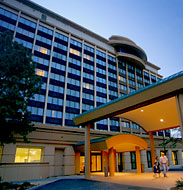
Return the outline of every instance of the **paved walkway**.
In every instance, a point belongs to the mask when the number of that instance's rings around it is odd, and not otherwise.
[[[129,189],[134,190],[153,190],[157,189],[162,190],[162,189],[167,190],[175,186],[176,180],[181,177],[183,177],[183,173],[182,171],[178,172],[173,171],[169,171],[167,174],[168,177],[164,177],[162,176],[159,178],[154,178],[152,172],[146,172],[141,174],[131,173],[116,173],[114,177],[104,177],[104,173],[95,173],[91,176],[91,180],[86,180],[85,181],[84,176],[71,176],[61,177],[51,178],[39,181],[32,181],[30,182],[36,184],[40,184],[41,185],[33,188],[31,189],[34,190],[59,190],[57,189],[71,190],[75,189],[80,190],[94,190],[92,189],[99,190],[108,190],[113,189],[118,190],[125,190]]]

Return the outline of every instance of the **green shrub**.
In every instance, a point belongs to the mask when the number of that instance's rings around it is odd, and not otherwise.
[[[179,187],[183,187],[183,177],[180,177],[176,182],[176,186]]]

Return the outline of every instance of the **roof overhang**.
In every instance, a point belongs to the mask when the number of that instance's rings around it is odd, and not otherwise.
[[[150,85],[114,100],[95,108],[76,117],[74,121],[76,125],[86,125],[106,118],[113,117],[120,117],[128,119],[133,121],[140,125],[146,132],[162,130],[178,127],[179,126],[179,122],[177,110],[176,97],[179,94],[183,94],[183,71],[175,74]],[[140,110],[144,110],[143,112]]]
[[[113,147],[117,152],[126,152],[135,151],[137,146],[138,148],[139,146],[139,150],[146,150],[148,145],[148,144],[146,141],[139,137],[135,135],[127,134],[119,134],[121,135],[117,135],[110,137],[95,139],[90,141],[91,149],[91,151],[107,151],[111,148]],[[77,151],[84,152],[84,142],[81,142],[75,145],[76,152]]]

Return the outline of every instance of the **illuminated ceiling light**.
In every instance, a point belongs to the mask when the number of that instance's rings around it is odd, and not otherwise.
[[[164,119],[160,119],[160,122],[164,122]]]
[[[141,112],[144,112],[144,110],[141,110]]]

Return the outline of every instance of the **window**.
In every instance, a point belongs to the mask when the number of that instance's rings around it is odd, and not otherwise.
[[[75,64],[79,66],[81,66],[81,61],[78,60],[73,58],[69,58],[69,62]]]
[[[55,37],[60,39],[66,42],[68,41],[68,37],[67,37],[64,35],[56,32],[55,35]]]
[[[67,46],[61,44],[57,42],[54,42],[54,47],[56,47],[65,51],[67,51]]]
[[[79,42],[71,38],[70,43],[81,48],[82,46],[83,45]]]
[[[173,163],[174,165],[178,165],[177,151],[172,151],[172,155]]]
[[[80,86],[80,82],[81,81],[77,80],[71,78],[67,78],[67,83],[70,84],[77,86]]]
[[[94,75],[86,73],[87,72],[83,72],[83,77],[89,79],[94,80]]]
[[[69,113],[65,113],[65,119],[72,120],[74,120],[72,119],[78,115],[78,114]]]
[[[73,96],[76,97],[80,97],[80,92],[75,90],[69,89],[67,89],[67,95]]]
[[[49,87],[49,91],[51,91],[59,93],[64,93],[64,88],[63,87],[50,84]]]
[[[134,152],[130,152],[131,162],[131,167],[132,169],[136,169],[136,153]]]
[[[54,68],[58,69],[59,70],[65,71],[66,70],[66,66],[55,62],[52,62],[51,67]]]
[[[91,94],[83,93],[82,95],[83,99],[86,99],[94,101],[94,96]]]
[[[17,28],[17,32],[23,35],[27,36],[31,38],[34,38],[34,33],[26,30],[19,27]]]
[[[116,66],[109,64],[108,63],[108,68],[113,69],[111,70],[116,70]]]
[[[97,67],[96,69],[96,73],[97,72],[101,74],[106,75],[106,70],[104,70],[100,68]]]
[[[33,22],[29,20],[22,17],[20,17],[19,22],[24,24],[33,28],[36,28],[36,23]]]
[[[15,14],[8,11],[4,9],[0,8],[0,14],[5,16],[14,20],[17,20],[17,15],[15,15]]]
[[[147,151],[147,158],[148,168],[152,168],[152,164],[151,153],[150,151]]]
[[[121,68],[118,68],[119,73],[124,74],[122,75],[126,75],[126,70]]]
[[[90,52],[94,53],[94,48],[90,47],[91,46],[84,45],[84,49]]]
[[[53,57],[55,57],[64,61],[66,61],[66,56],[61,54],[54,51],[53,52]]]
[[[82,73],[78,70],[70,67],[68,69],[68,73],[74,74],[78,76],[82,75],[80,74]]]
[[[63,99],[58,98],[54,97],[52,97],[48,96],[48,101],[47,102],[51,104],[62,106],[63,104]]]
[[[47,73],[48,75],[47,71],[42,70],[40,69],[36,69],[36,74],[43,77],[47,77]]]
[[[126,78],[119,75],[118,78],[119,80],[126,83],[127,81],[127,79]]]
[[[0,21],[0,26],[1,26],[10,30],[14,31],[15,27],[14,25],[1,20]]]
[[[96,77],[96,81],[102,83],[102,84],[106,84],[106,79],[100,77]]]
[[[18,38],[15,38],[15,41],[20,44],[21,44],[25,47],[26,47],[30,49],[32,49],[32,45],[33,47],[32,43],[26,41]]]
[[[109,55],[108,54],[108,59],[113,62],[116,63],[116,58]]]
[[[65,77],[61,75],[55,73],[51,73],[50,75],[50,79],[53,79],[57,81],[65,82]]]
[[[51,110],[47,109],[47,113],[46,116],[48,117],[57,118],[61,119],[62,117],[62,112],[60,111],[55,110]]]
[[[96,59],[96,63],[102,65],[102,66],[106,66],[106,62],[99,59]]]
[[[117,88],[117,83],[116,82],[108,81],[108,83],[109,85]]]
[[[26,148],[22,147],[19,147],[17,148],[16,149],[15,161],[16,163],[19,162],[27,163],[34,162],[41,162],[42,160],[42,148],[24,147]]]
[[[39,35],[37,35],[37,40],[38,40],[45,43],[49,45],[51,45],[52,41],[51,40]]]
[[[90,90],[94,90],[94,85],[87,83],[83,82],[83,88],[90,89]]]
[[[84,58],[91,61],[94,61],[94,58],[93,57],[86,54],[84,54]]]
[[[107,89],[102,87],[96,86],[96,91],[99,92],[106,94],[107,94]]]
[[[30,99],[32,100],[41,102],[45,102],[45,95],[38,94],[34,94],[34,96]]]
[[[31,112],[32,115],[36,115],[43,116],[43,110],[44,112],[43,108],[34,107],[28,106],[28,111]]]
[[[66,106],[69,107],[79,109],[80,107],[80,103],[78,102],[71,101],[67,100],[66,102]]]
[[[77,55],[77,56],[81,56],[81,52],[72,48],[70,48],[70,53]]]
[[[96,50],[96,54],[104,58],[106,58],[106,54],[98,50]]]
[[[35,50],[40,52],[44,54],[50,55],[50,50],[44,47],[43,47],[36,45],[35,46]]]
[[[83,110],[88,110],[93,109],[93,105],[84,104],[83,102],[82,107]]]
[[[50,35],[53,35],[53,30],[51,30],[41,25],[40,24],[38,29],[43,32]]]
[[[94,70],[94,66],[86,63],[84,61],[83,66],[83,68],[86,68],[93,71]]]
[[[119,84],[120,89],[126,91],[127,91],[127,86],[125,85]]]
[[[46,66],[49,66],[49,60],[38,57],[34,55],[33,60],[38,63]],[[52,63],[53,65],[53,62]]]

